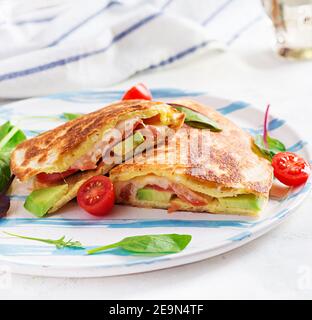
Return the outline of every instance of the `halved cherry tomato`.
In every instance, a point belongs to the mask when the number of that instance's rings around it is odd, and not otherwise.
[[[36,176],[37,180],[42,183],[48,183],[46,184],[58,182],[71,175],[75,173],[80,170],[75,169],[71,169],[60,173],[50,173],[52,174],[45,173],[41,173]]]
[[[89,213],[96,216],[103,216],[109,213],[109,211],[114,207],[115,196],[112,182],[108,177],[102,176],[96,176],[91,178],[82,184],[78,191],[77,197],[77,201],[80,207]]]
[[[125,93],[123,97],[122,96],[122,100],[130,100],[137,99],[148,100],[152,100],[152,95],[150,91],[144,84],[140,83],[138,83],[138,84],[134,86],[127,91]]]
[[[284,184],[288,186],[298,186],[303,184],[307,181],[311,171],[311,168],[308,162],[297,154],[290,152],[283,152],[275,155],[272,160],[272,165],[274,169],[274,174],[277,179]]]

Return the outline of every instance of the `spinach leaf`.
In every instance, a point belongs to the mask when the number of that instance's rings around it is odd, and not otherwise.
[[[262,135],[256,135],[254,139],[255,144],[261,152],[263,154],[270,160],[278,153],[287,151],[285,146],[282,142],[276,139],[269,136],[267,136],[267,147],[264,141],[264,139]]]
[[[5,122],[4,124],[0,126],[0,217],[5,216],[10,206],[10,199],[5,194],[12,182],[14,178],[14,176],[11,177],[10,164],[10,156],[12,151],[18,144],[26,139],[25,134],[19,129],[13,125],[9,122]]]
[[[7,122],[0,126],[0,153],[1,155],[6,154],[4,155],[10,154],[17,145],[21,142],[27,139],[24,133],[18,128],[14,126],[8,122]]]
[[[0,127],[0,140],[2,140],[9,132],[12,128],[13,127],[11,123],[8,121],[6,122],[2,125]]]
[[[73,120],[77,118],[78,118],[84,114],[77,113],[79,114],[69,113],[63,113],[62,116],[62,118],[68,121]]]
[[[155,235],[146,235],[127,237],[116,243],[104,246],[89,250],[87,254],[92,254],[114,248],[121,248],[130,252],[141,254],[164,254],[177,253],[181,251],[188,245],[192,238],[192,235],[174,234],[157,234]]]
[[[198,112],[192,110],[186,107],[178,105],[179,104],[169,104],[173,107],[181,112],[185,113],[185,120],[184,122],[188,125],[195,128],[202,129],[210,129],[211,131],[218,132],[222,131],[222,130],[218,123],[210,119],[206,116]]]
[[[9,158],[6,156],[1,154],[0,157],[0,193],[2,193],[6,187],[10,179],[11,174],[9,162]]]

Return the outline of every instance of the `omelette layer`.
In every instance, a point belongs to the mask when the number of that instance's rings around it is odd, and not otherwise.
[[[126,162],[110,170],[110,178],[114,184],[116,196],[118,203],[144,207],[166,208],[170,211],[180,210],[217,213],[228,213],[250,215],[257,215],[264,207],[268,200],[269,194],[273,179],[273,170],[270,162],[255,151],[252,137],[213,109],[201,105],[196,102],[187,100],[181,100],[174,103],[200,112],[219,124],[222,129],[222,132],[213,132],[207,129],[195,129],[186,126],[180,129],[170,143],[158,147],[153,151],[135,157],[131,164]],[[159,195],[159,197],[147,199],[138,197],[138,192],[143,189],[150,189],[158,191],[171,193],[168,197]]]

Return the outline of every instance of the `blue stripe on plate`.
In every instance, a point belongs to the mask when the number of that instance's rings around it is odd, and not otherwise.
[[[0,75],[0,81],[4,81],[26,76],[37,73],[65,65],[96,55],[106,52],[113,44],[121,40],[130,34],[138,29],[161,15],[164,11],[159,11],[144,18],[118,34],[116,34],[108,45],[100,49],[80,54],[72,56],[51,62],[41,65],[21,70]]]
[[[47,130],[33,130],[23,129],[23,131],[28,138],[36,136],[46,131]]]
[[[243,109],[247,108],[249,105],[248,103],[241,101],[237,101],[232,103],[231,104],[224,107],[218,108],[217,111],[224,115],[237,111]]]
[[[57,226],[64,227],[103,227],[115,229],[118,228],[154,228],[161,227],[174,228],[179,227],[202,228],[219,228],[223,227],[238,228],[247,228],[260,222],[252,222],[240,220],[176,220],[178,219],[150,220],[124,219],[109,220],[101,219],[103,220],[89,219],[69,219],[47,218],[4,218],[0,220],[0,226],[5,227],[14,227],[24,225],[44,225],[53,227]]]
[[[287,199],[287,200],[295,198],[309,191],[310,191],[312,184],[311,182],[307,182],[305,186],[298,191],[294,193],[289,195]]]
[[[49,255],[58,256],[87,256],[86,250],[94,249],[97,246],[88,246],[84,249],[80,248],[66,248],[58,249],[53,245],[28,245],[22,244],[24,245],[18,244],[0,244],[0,255],[11,256],[21,256],[19,255],[28,256],[51,256]],[[118,249],[120,248],[116,248],[110,250],[104,251],[98,254],[110,255],[125,256],[129,256],[134,255],[126,250]]]
[[[26,200],[27,196],[28,195],[16,195],[12,194],[14,195],[9,195],[9,197],[11,200],[24,201]],[[1,225],[1,221],[0,219],[0,223]]]
[[[121,2],[112,0],[114,1],[111,1],[99,10],[94,13],[86,18],[82,21],[64,33],[57,39],[50,43],[47,47],[51,47],[56,45],[66,38],[71,34],[78,30],[78,29],[104,12],[113,6],[117,4],[121,4]]]
[[[100,103],[106,103],[114,101],[120,100],[125,91],[126,90],[115,90],[113,91],[101,91],[69,92],[65,92],[51,95],[43,97],[45,99],[55,99],[72,102],[89,103],[99,102]],[[152,94],[155,99],[164,98],[171,98],[191,96],[197,96],[205,93],[201,91],[192,91],[174,88],[157,88],[155,89],[151,89]]]
[[[275,130],[283,126],[286,122],[285,120],[275,118],[269,122],[268,127],[269,131]],[[253,135],[262,134],[263,132],[263,128],[258,129],[248,128],[244,128],[244,129]]]
[[[249,231],[245,231],[241,233],[239,233],[239,234],[229,238],[228,240],[231,241],[241,241],[252,236],[252,233]]]
[[[70,248],[56,249],[55,246],[25,245],[4,244],[0,244],[0,255],[7,256],[83,256],[90,257],[85,250],[96,248],[93,246],[89,246],[84,249],[74,248]],[[129,252],[122,249],[117,248],[97,253],[96,255],[106,255],[125,256],[129,256],[133,258],[123,263],[118,263],[117,266],[122,266],[129,267],[138,264],[151,264],[157,262],[170,259],[169,254],[165,255],[147,254],[141,254]],[[108,268],[116,266],[112,264],[106,264],[100,267]]]
[[[228,0],[223,3],[214,11],[202,22],[202,25],[205,26],[210,23],[210,22],[214,20],[214,18],[220,14],[227,6],[235,0]]]
[[[292,146],[286,149],[289,151],[292,152],[296,152],[301,150],[309,143],[306,141],[301,140],[299,141]]]

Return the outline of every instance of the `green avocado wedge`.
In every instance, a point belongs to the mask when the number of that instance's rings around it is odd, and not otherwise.
[[[151,189],[146,188],[142,188],[137,191],[137,196],[138,200],[151,201],[159,202],[164,203],[169,203],[169,200],[170,202],[172,196],[172,192],[164,191],[159,191]]]
[[[123,156],[129,152],[133,150],[138,146],[144,142],[144,136],[139,132],[134,133],[134,134],[123,141],[117,144],[113,149],[114,154],[119,156]]]
[[[256,195],[248,194],[243,194],[235,197],[230,197],[218,198],[218,202],[219,201],[221,206],[223,207],[232,208],[244,208],[254,212],[260,212],[265,202],[265,199],[261,197],[257,197]]]
[[[46,215],[49,210],[61,197],[65,195],[68,190],[68,184],[63,184],[63,185],[35,190],[28,196],[24,204],[25,209],[32,213],[37,217],[42,217]]]

